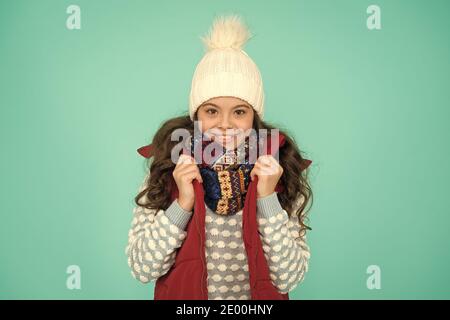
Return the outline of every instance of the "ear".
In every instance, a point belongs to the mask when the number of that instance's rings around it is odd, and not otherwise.
[[[152,144],[148,144],[150,145],[143,146],[137,149],[137,152],[142,156],[146,158],[149,158],[153,156],[153,146]]]

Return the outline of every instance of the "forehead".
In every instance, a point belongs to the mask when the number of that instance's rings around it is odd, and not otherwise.
[[[225,108],[230,107],[234,107],[238,105],[245,105],[251,107],[251,105],[245,101],[239,98],[226,96],[227,97],[215,97],[208,100],[201,105],[204,105],[210,103],[218,106],[219,107],[223,107]]]

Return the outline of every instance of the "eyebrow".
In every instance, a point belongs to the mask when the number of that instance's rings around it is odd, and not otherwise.
[[[200,106],[201,107],[203,107],[209,105],[216,107],[220,109],[221,107],[213,103],[209,102],[207,103],[205,103]],[[244,107],[249,109],[251,108],[247,105],[243,104],[240,104],[233,107],[233,109],[235,109],[239,107]]]

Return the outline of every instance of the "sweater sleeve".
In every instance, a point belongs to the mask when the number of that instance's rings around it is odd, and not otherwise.
[[[186,227],[191,217],[191,212],[186,211],[180,207],[177,200],[174,200],[167,210],[158,210],[149,209],[139,206],[135,207],[130,229],[128,235],[128,243],[125,250],[132,276],[143,283],[154,281],[168,272],[175,261],[177,250],[182,244],[187,234]],[[145,187],[145,180],[140,189],[141,192]],[[146,201],[140,200],[146,205]]]
[[[306,236],[299,237],[299,230],[300,226],[298,218],[294,213],[290,218],[288,214],[280,205],[276,191],[270,195],[257,199],[257,206],[258,228],[263,247],[263,249],[270,271],[270,276],[273,283],[281,293],[287,293],[294,289],[297,285],[303,281],[305,274],[308,270],[308,266],[310,255],[310,251],[309,247],[306,243]],[[301,204],[304,199],[302,195],[296,202],[297,209]]]

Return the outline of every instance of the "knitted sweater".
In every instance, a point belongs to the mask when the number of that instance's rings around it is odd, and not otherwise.
[[[179,206],[178,201],[174,200],[167,210],[150,210],[136,205],[134,215],[128,237],[126,252],[132,276],[143,283],[154,281],[168,272],[175,261],[177,250],[181,246],[187,234],[186,227],[192,214]],[[205,252],[208,275],[208,299],[229,299],[250,300],[250,291],[247,258],[242,237],[242,210],[231,216],[218,215],[206,206],[205,226],[206,230]],[[259,233],[262,241],[263,249],[269,268],[272,282],[281,293],[289,292],[302,282],[307,271],[310,256],[309,247],[306,243],[306,237],[299,237],[299,224],[298,219],[294,214],[289,218],[288,214],[280,205],[276,191],[270,195],[257,199],[257,217]],[[302,203],[302,198],[296,202],[297,209]],[[139,190],[143,191],[145,181]]]

